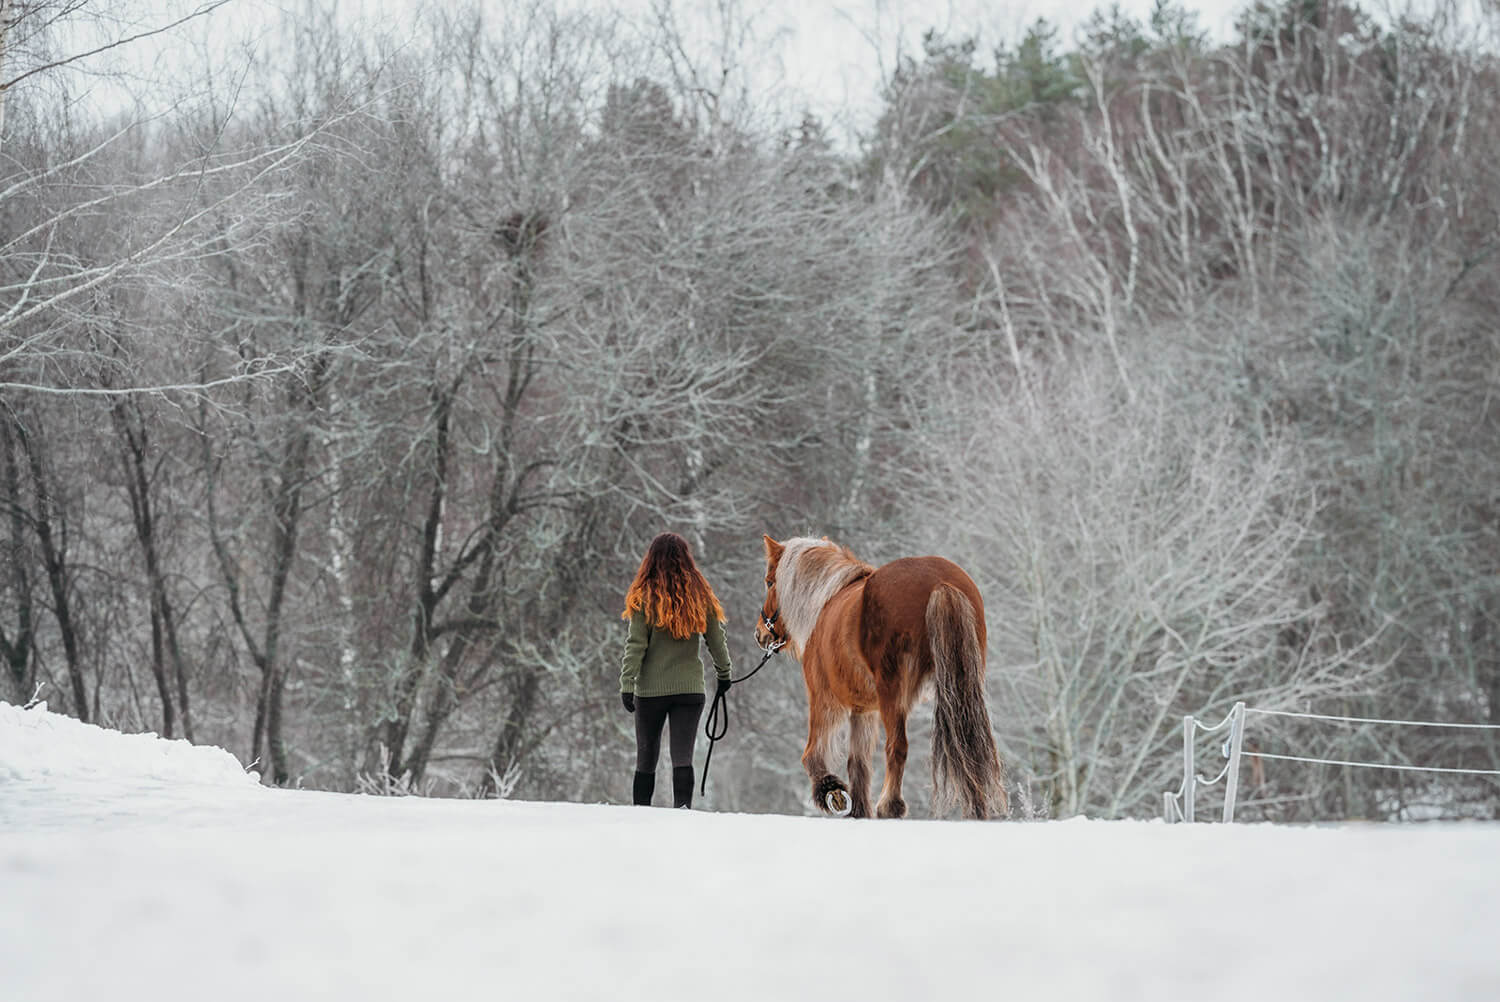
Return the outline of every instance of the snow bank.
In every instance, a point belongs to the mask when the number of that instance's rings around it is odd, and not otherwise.
[[[769,998],[885,1002],[974,999],[1276,1002],[1493,1002],[1500,997],[1500,824],[1472,823],[1308,827],[1073,820],[1037,823],[871,822],[596,805],[371,797],[257,787],[228,753],[146,735],[123,735],[45,712],[0,704],[0,1000],[24,1002],[150,1002],[183,995],[228,1002],[503,998],[565,1002],[763,1002]]]
[[[233,755],[218,747],[194,745],[185,740],[164,740],[154,733],[125,734],[48,711],[45,701],[27,709],[0,701],[0,783],[70,779],[117,780],[126,779],[225,786],[257,785],[258,775],[247,772]]]

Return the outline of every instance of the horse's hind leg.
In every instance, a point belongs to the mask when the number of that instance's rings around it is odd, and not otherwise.
[[[848,771],[852,802],[851,817],[865,818],[870,816],[870,787],[872,772],[872,759],[877,741],[876,716],[873,712],[853,713],[850,719]]]
[[[908,752],[908,742],[906,726],[907,713],[904,708],[883,702],[881,708],[881,716],[886,730],[885,767],[884,782],[876,813],[879,818],[901,818],[906,816],[907,808],[902,796],[902,784]]]
[[[812,785],[812,794],[815,805],[824,812],[841,815],[849,813],[851,805],[847,785],[830,771],[828,763],[831,743],[838,726],[848,717],[847,712],[809,694],[809,737],[801,760]]]

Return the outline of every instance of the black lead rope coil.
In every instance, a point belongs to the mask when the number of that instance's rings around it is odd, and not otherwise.
[[[706,784],[715,743],[726,735],[728,729],[727,688],[720,686],[716,691],[705,725],[705,734],[709,741],[709,747],[705,760],[702,780],[700,786],[700,795],[706,795]],[[749,679],[764,667],[782,645],[776,644],[766,649],[760,662],[752,671],[737,679],[730,679],[731,686]]]

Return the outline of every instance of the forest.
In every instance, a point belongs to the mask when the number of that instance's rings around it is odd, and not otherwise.
[[[719,0],[692,34],[664,0],[645,18],[547,0],[431,6],[410,23],[352,29],[322,0],[297,5],[264,44],[145,85],[124,70],[87,74],[118,46],[157,44],[175,25],[119,26],[120,0],[0,0],[0,700],[230,749],[269,784],[378,794],[628,803],[634,730],[617,697],[624,594],[647,542],[663,529],[686,535],[725,606],[736,674],[753,666],[764,566],[761,536],[828,535],[871,563],[931,552],[959,562],[981,586],[989,629],[987,692],[1016,817],[1153,817],[1180,779],[1182,715],[1217,721],[1237,700],[1267,710],[1445,723],[1500,724],[1500,16],[1496,1],[1379,11],[1336,0],[1249,3],[1226,40],[1210,39],[1191,10],[1163,0],[1146,21],[1101,9],[1071,38],[1043,19],[1008,41],[927,33],[881,79],[875,123],[855,136],[761,91],[746,28],[755,5]],[[1500,731],[1261,718],[1246,733],[1241,819],[1495,817],[1500,789],[1494,776],[1364,769],[1258,758],[1256,753],[1500,771]],[[730,694],[730,732],[715,754],[705,807],[804,814],[805,701],[799,667],[785,654]],[[913,722],[912,810],[924,816],[928,716]],[[229,17],[233,3],[196,8],[194,22]]]

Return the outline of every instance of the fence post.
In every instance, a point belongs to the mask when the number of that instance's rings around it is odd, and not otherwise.
[[[1182,787],[1182,798],[1181,811],[1184,822],[1192,823],[1195,819],[1195,774],[1194,751],[1195,722],[1192,715],[1186,715],[1183,720],[1184,764],[1184,777]]]
[[[1229,740],[1228,763],[1225,798],[1222,819],[1224,823],[1232,822],[1236,803],[1245,713],[1245,705],[1243,701],[1234,703]]]

